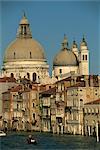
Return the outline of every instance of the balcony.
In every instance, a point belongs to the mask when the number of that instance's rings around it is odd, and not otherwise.
[[[63,118],[64,117],[64,113],[56,113],[56,117],[60,117]]]
[[[77,120],[68,120],[67,119],[66,124],[79,124],[79,121]]]
[[[77,106],[72,106],[72,110],[79,110],[79,107]]]
[[[50,107],[50,103],[45,104],[47,103],[45,103],[41,106],[44,107]]]

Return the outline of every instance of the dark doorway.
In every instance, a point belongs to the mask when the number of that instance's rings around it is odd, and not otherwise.
[[[11,78],[15,77],[14,76],[13,72],[12,74],[11,72]]]

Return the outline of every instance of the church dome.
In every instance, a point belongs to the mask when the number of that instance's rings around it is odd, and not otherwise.
[[[25,15],[25,13],[21,20],[19,26],[17,34],[17,38],[10,44],[6,50],[4,58],[4,61],[9,61],[14,60],[12,61],[23,60],[44,60],[45,58],[44,48],[42,46],[39,42],[33,39],[32,40],[32,36],[29,25],[28,20]]]
[[[75,55],[72,51],[68,50],[61,50],[55,57],[53,62],[53,66],[77,66],[78,64],[78,63],[77,59]]]
[[[64,41],[63,44],[62,42],[63,46],[60,52],[54,57],[53,66],[77,66],[78,65],[78,61],[76,55],[70,50],[66,47],[66,44],[69,44],[65,41],[67,40],[65,38],[67,37],[64,37]]]
[[[25,38],[27,39],[22,38],[22,39],[19,38],[17,39],[10,44],[6,50],[5,56],[5,60],[7,61],[11,61],[13,59],[17,60],[18,59],[22,59],[24,60],[29,59],[27,60],[31,59],[36,60],[45,59],[44,49],[43,48],[39,43],[39,42],[36,41],[31,38]]]

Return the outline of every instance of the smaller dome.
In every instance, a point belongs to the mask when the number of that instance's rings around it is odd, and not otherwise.
[[[71,50],[68,50],[64,49],[66,50],[61,50],[55,57],[53,62],[53,66],[77,66],[78,65],[78,61],[76,56],[75,55]]]
[[[66,36],[67,35],[64,35],[64,39],[62,44],[62,48],[60,52],[56,55],[53,62],[53,66],[77,66],[78,65],[78,61],[76,56],[72,51],[67,48],[68,44],[68,42]]]

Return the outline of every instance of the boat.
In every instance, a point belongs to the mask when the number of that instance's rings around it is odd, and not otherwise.
[[[28,140],[28,144],[37,144],[37,143],[35,139],[30,139],[32,140],[28,139],[27,142]]]
[[[31,139],[31,143],[36,144],[36,140],[35,139]]]
[[[6,136],[6,133],[4,131],[0,131],[0,138],[2,136]]]
[[[37,144],[36,140],[33,138],[32,139],[32,135],[29,135],[29,138],[27,140],[28,144]]]

